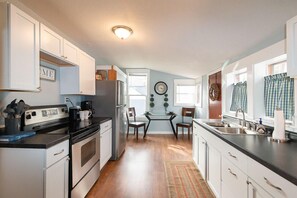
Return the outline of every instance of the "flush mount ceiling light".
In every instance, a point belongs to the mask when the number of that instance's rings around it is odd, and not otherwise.
[[[116,36],[120,38],[121,39],[125,39],[129,37],[133,32],[133,30],[129,27],[121,25],[116,25],[118,26],[114,26],[112,29],[112,30]]]

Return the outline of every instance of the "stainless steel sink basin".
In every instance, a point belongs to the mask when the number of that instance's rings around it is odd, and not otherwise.
[[[247,134],[243,128],[239,128],[225,127],[215,127],[215,128],[219,133],[224,134]]]
[[[229,125],[227,124],[225,124],[221,122],[205,122],[205,124],[206,124],[213,127],[229,127]]]
[[[220,133],[221,134],[238,135],[266,135],[264,134],[260,134],[255,131],[248,130],[243,128],[233,127],[215,127],[216,131]]]

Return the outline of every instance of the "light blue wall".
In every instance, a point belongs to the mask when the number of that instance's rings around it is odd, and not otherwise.
[[[39,92],[18,92],[0,91],[0,107],[1,113],[6,106],[6,105],[10,103],[12,100],[17,99],[17,102],[18,101],[22,99],[26,102],[25,103],[31,106],[44,105],[64,104],[64,96],[60,95],[60,76],[59,67],[49,64],[45,62],[41,62],[42,65],[48,67],[52,68],[56,70],[56,81],[41,80],[40,83],[41,87],[41,91]],[[81,96],[66,96],[71,99],[73,103],[79,105],[79,104],[81,100]],[[4,119],[1,115],[0,118],[0,125],[4,125]]]
[[[150,94],[154,94],[154,99],[155,107],[149,110],[153,112],[154,113],[165,113],[165,109],[163,105],[164,103],[164,95],[160,95],[156,94],[154,90],[154,86],[158,81],[162,81],[166,83],[168,87],[168,91],[167,92],[169,101],[168,99],[169,106],[167,110],[167,112],[172,111],[179,115],[173,120],[174,126],[174,128],[176,123],[181,121],[181,117],[180,116],[182,107],[176,106],[174,106],[174,79],[188,79],[188,78],[181,76],[169,74],[170,73],[159,72],[155,70],[150,70]],[[169,121],[152,121],[149,127],[148,134],[157,133],[172,133],[171,125],[170,125]],[[136,121],[143,121],[147,122],[147,118],[141,118]],[[142,130],[140,130],[139,133],[142,133]]]

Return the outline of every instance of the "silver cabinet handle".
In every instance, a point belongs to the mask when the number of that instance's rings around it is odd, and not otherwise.
[[[237,159],[237,157],[236,156],[231,154],[231,152],[228,152],[229,156],[233,157],[233,158]]]
[[[281,188],[277,186],[276,186],[269,181],[265,176],[264,179],[265,180],[267,184],[276,189],[280,191],[282,191],[282,188]]]
[[[229,173],[236,177],[238,176],[234,173],[232,171],[229,167],[228,169]]]
[[[63,148],[60,152],[56,153],[54,153],[54,156],[61,154],[65,151],[64,150]]]

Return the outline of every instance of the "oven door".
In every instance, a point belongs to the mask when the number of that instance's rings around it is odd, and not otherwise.
[[[100,158],[100,134],[99,130],[89,135],[72,145],[72,188],[76,185],[99,160]]]

